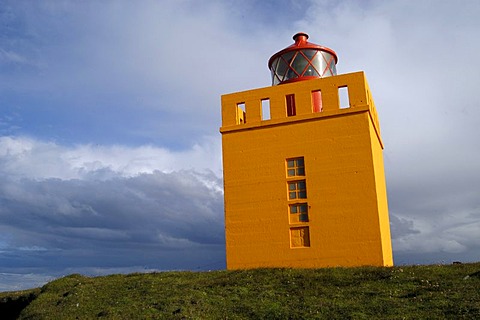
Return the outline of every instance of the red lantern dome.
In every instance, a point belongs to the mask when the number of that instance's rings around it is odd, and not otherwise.
[[[276,85],[295,81],[306,80],[314,78],[321,78],[336,75],[336,64],[338,60],[336,53],[332,49],[308,42],[308,34],[300,32],[293,36],[295,43],[284,49],[274,54],[268,61],[268,66],[271,71],[272,77],[272,85]]]

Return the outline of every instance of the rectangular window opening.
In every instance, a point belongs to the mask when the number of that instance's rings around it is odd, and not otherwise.
[[[305,199],[307,198],[306,187],[306,180],[300,180],[298,181],[292,181],[287,183],[288,185],[288,199],[290,200],[301,199]]]
[[[296,96],[294,94],[286,95],[286,107],[287,115],[288,117],[297,115],[296,114],[295,97]]]
[[[269,120],[271,119],[270,108],[270,99],[263,99],[261,100],[262,104],[262,120]]]
[[[290,240],[291,248],[311,247],[310,246],[309,228],[307,227],[292,227],[294,228],[290,228]]]
[[[296,158],[291,158],[286,160],[287,168],[287,177],[301,176],[305,176],[305,168],[304,159],[303,157],[300,157]]]
[[[289,222],[292,223],[305,223],[309,221],[308,214],[308,204],[306,203],[295,203],[297,204],[293,204],[289,205]]]
[[[237,124],[241,124],[246,123],[246,112],[245,103],[243,102],[239,103],[237,103]]]
[[[322,99],[321,90],[311,91],[312,105],[312,111],[315,113],[324,111],[323,110],[322,103]]]
[[[348,92],[348,87],[344,86],[346,87],[340,87],[338,91],[339,97],[340,109],[345,109],[350,108],[350,104]]]

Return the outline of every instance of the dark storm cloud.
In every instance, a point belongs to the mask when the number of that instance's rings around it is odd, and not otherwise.
[[[97,180],[71,180],[49,179],[38,181],[27,179],[16,180],[2,179],[0,183],[0,231],[0,263],[3,272],[17,272],[21,270],[49,270],[50,274],[57,274],[67,269],[88,272],[94,269],[108,268],[112,265],[131,269],[147,266],[159,270],[220,268],[224,266],[223,194],[207,185],[222,183],[213,173],[200,173],[189,171],[168,173],[155,172],[127,178],[119,177],[103,181]]]
[[[169,173],[156,172],[128,178],[117,178],[104,181],[94,180],[70,180],[50,179],[39,181],[24,179],[17,181],[2,179],[0,186],[0,198],[2,205],[0,212],[2,228],[16,230],[8,247],[17,248],[38,248],[34,251],[42,252],[41,248],[49,251],[56,250],[67,251],[85,247],[96,248],[98,242],[109,246],[128,247],[128,243],[144,244],[167,249],[174,249],[198,245],[223,245],[223,194],[206,186],[203,181],[207,180],[220,184],[219,179],[212,174],[202,174],[186,171]]]
[[[218,139],[207,139],[190,149],[176,152],[150,146],[137,147],[80,145],[70,148],[56,144],[23,137],[0,137],[0,290],[14,290],[36,285],[56,276],[77,272],[95,275],[111,272],[130,272],[146,270],[195,269],[201,270],[224,268],[225,260],[222,181],[219,175]]]

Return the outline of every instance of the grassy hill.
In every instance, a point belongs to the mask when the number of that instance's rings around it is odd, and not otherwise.
[[[2,319],[14,318],[25,319],[91,319],[95,318],[116,319],[480,319],[480,263],[443,266],[405,266],[389,268],[364,267],[360,268],[294,269],[262,269],[243,271],[185,272],[167,272],[144,274],[116,275],[91,278],[78,275],[72,275],[51,282],[40,288],[18,292],[0,293],[0,315]]]

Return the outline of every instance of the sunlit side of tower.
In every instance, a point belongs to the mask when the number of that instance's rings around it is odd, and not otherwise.
[[[382,151],[383,147],[377,114],[370,90],[363,72],[336,75],[337,56],[333,50],[307,42],[308,34],[299,33],[294,36],[295,43],[273,55],[269,61],[273,86],[222,95],[222,134],[225,206],[226,251],[228,269],[268,267],[296,267],[359,266],[363,265],[384,266],[393,265],[385,180]],[[349,95],[345,102],[339,98]]]

